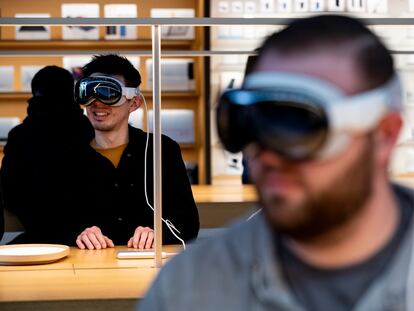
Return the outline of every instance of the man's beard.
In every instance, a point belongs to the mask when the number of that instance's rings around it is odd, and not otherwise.
[[[312,193],[307,186],[303,184],[305,192],[304,201],[301,205],[292,207],[286,205],[290,203],[283,197],[276,197],[266,200],[260,193],[260,189],[257,189],[263,205],[264,212],[268,221],[274,229],[278,232],[289,236],[296,240],[303,241],[310,241],[330,232],[351,220],[361,211],[372,190],[372,176],[373,172],[372,165],[373,157],[372,150],[373,146],[371,137],[369,137],[361,154],[349,167],[345,169],[342,175],[336,177],[329,185],[329,187],[317,193]],[[290,208],[295,215],[287,219],[283,219],[274,213],[279,207],[284,208]],[[315,176],[315,178],[323,178],[323,176]]]

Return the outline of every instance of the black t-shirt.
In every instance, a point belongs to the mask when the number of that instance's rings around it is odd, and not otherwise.
[[[411,200],[403,194],[397,192],[401,216],[399,225],[391,240],[376,254],[367,260],[358,264],[338,269],[323,269],[314,267],[306,263],[299,258],[287,247],[282,238],[276,237],[277,248],[284,275],[292,291],[301,304],[309,311],[331,310],[340,311],[351,310],[358,300],[364,293],[376,278],[381,274],[396,252],[402,240],[410,225],[413,212],[413,204]]]

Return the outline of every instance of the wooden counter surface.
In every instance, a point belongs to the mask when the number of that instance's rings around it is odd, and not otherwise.
[[[72,247],[69,256],[57,262],[43,265],[17,266],[0,266],[0,303],[7,302],[52,301],[85,300],[118,299],[135,299],[142,298],[158,271],[153,265],[153,259],[124,259],[120,260],[116,258],[116,252],[120,250],[126,250],[128,247],[118,247],[101,250],[82,250]],[[164,251],[173,252],[179,251],[180,247],[176,246],[164,246]]]
[[[193,185],[192,188],[194,198],[197,203],[232,203],[255,202],[257,198],[255,187],[251,185]]]
[[[196,203],[253,203],[257,202],[257,193],[255,188],[253,185],[229,184],[230,185],[222,184],[216,185],[192,185],[193,194],[195,199]],[[392,181],[409,187],[414,188],[414,174],[407,175],[401,176],[396,176],[392,177]]]
[[[393,176],[393,181],[402,185],[412,188],[414,188],[414,174],[408,174],[406,175],[402,175],[394,177]]]

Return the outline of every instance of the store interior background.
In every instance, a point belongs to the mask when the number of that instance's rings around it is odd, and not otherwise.
[[[238,87],[242,81],[247,55],[236,54],[206,57],[184,56],[165,57],[162,64],[162,85],[163,131],[180,143],[193,183],[206,184],[240,184],[242,171],[241,154],[229,154],[222,149],[217,137],[215,122],[215,109],[220,93],[229,86]],[[151,58],[143,52],[151,51],[151,36],[149,27],[135,27],[131,37],[109,37],[107,27],[99,27],[97,39],[87,38],[64,39],[62,26],[50,26],[50,39],[24,38],[21,33],[17,34],[17,27],[3,26],[0,30],[0,81],[0,138],[4,144],[8,127],[21,122],[26,115],[27,101],[30,95],[27,85],[28,76],[43,66],[54,64],[70,69],[88,61],[93,54],[111,51],[123,51],[139,69],[143,77],[142,89],[151,108],[152,103],[151,86]],[[137,11],[130,13],[138,17],[173,16],[174,9],[188,9],[180,16],[193,17],[262,17],[293,18],[326,13],[348,14],[366,18],[393,17],[398,24],[398,18],[414,17],[414,0],[215,0],[163,0],[151,1],[100,0],[88,2],[99,5],[98,17],[105,17],[105,4],[134,4]],[[376,25],[370,26],[384,41],[391,51],[413,51],[407,54],[393,53],[394,59],[404,84],[404,125],[390,170],[395,175],[410,175],[414,172],[414,53],[414,18],[413,25]],[[267,35],[284,26],[217,26],[213,27],[196,27],[192,30],[176,28],[166,29],[161,48],[166,52],[177,50],[189,51],[205,49],[227,51],[253,51]],[[0,0],[0,17],[14,17],[18,14],[47,14],[51,17],[62,17],[62,4],[81,4],[81,2],[60,0],[40,1],[20,0],[16,1]],[[135,126],[144,127],[151,124],[151,116],[147,119],[144,113],[140,112],[131,117],[131,121]],[[47,51],[54,55],[34,56],[32,51]],[[18,51],[26,55],[18,56],[12,51]],[[174,77],[173,72],[179,72],[179,77]],[[168,9],[157,13],[155,9]]]

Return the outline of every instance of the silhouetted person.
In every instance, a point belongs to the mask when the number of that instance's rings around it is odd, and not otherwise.
[[[24,233],[17,237],[12,243],[59,243],[71,245],[75,243],[76,237],[82,228],[77,221],[81,210],[93,203],[84,199],[88,190],[88,172],[83,158],[89,147],[89,143],[94,134],[92,126],[80,107],[74,101],[74,81],[72,75],[65,69],[55,66],[47,66],[40,70],[34,77],[31,84],[33,97],[28,100],[27,116],[22,123],[11,130],[4,151],[4,156],[1,169],[1,180],[5,208],[16,215],[24,227]]]

